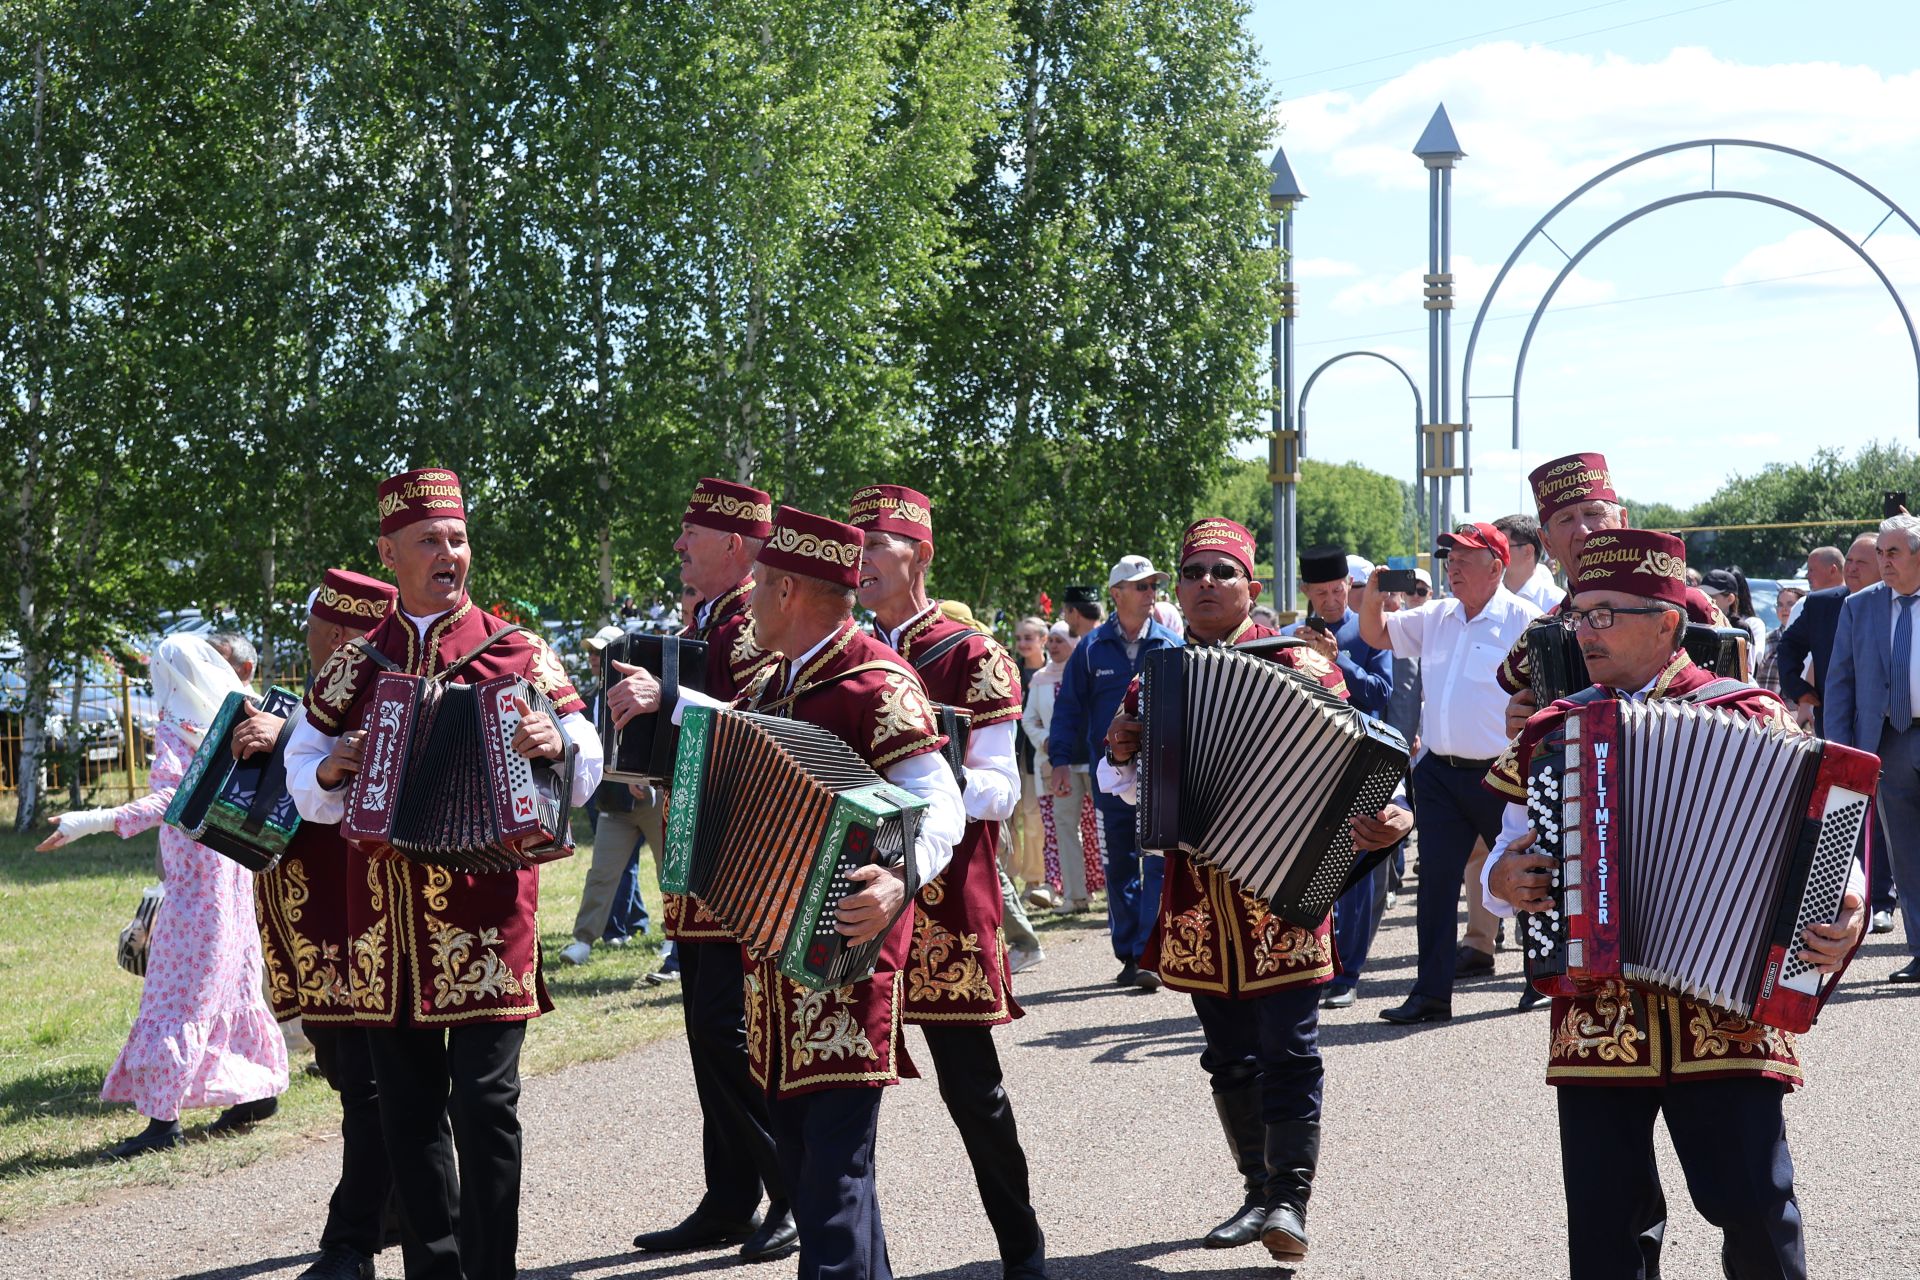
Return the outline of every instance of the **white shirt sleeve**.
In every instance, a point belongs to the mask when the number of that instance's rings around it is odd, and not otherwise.
[[[928,752],[893,763],[883,772],[887,780],[928,802],[913,852],[918,881],[922,885],[928,884],[944,870],[951,859],[954,847],[964,835],[966,816],[961,792],[943,755],[937,752]]]
[[[1415,609],[1384,613],[1382,619],[1389,641],[1389,648],[1397,657],[1419,657],[1422,653],[1427,622],[1432,613],[1442,605],[1437,601]]]
[[[970,820],[999,821],[1010,818],[1017,808],[1020,797],[1019,773],[1015,753],[1015,721],[1007,720],[987,726],[970,734],[965,759],[965,813]]]
[[[570,742],[577,747],[571,801],[574,806],[584,806],[591,797],[602,779],[604,771],[604,749],[593,722],[582,712],[574,712],[561,718],[559,726]]]
[[[317,771],[336,745],[337,736],[327,735],[312,724],[303,711],[296,711],[296,722],[285,749],[288,788],[303,821],[335,825],[344,818],[347,790],[345,783],[331,790],[317,782]]]
[[[1138,789],[1137,762],[1131,761],[1123,765],[1117,765],[1107,760],[1103,755],[1094,767],[1101,791],[1132,805],[1138,805]]]
[[[1506,855],[1511,844],[1531,830],[1525,805],[1509,802],[1503,811],[1501,831],[1483,866],[1480,883],[1480,890],[1484,906],[1500,918],[1511,918],[1516,914],[1514,908],[1504,900],[1493,896],[1488,888],[1492,871],[1498,860]]]
[[[684,713],[691,706],[701,706],[716,710],[731,710],[733,703],[682,685],[680,689],[679,696],[671,714],[671,722],[676,725],[681,724]]]

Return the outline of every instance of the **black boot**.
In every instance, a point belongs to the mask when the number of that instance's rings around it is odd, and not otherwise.
[[[1248,1244],[1259,1238],[1267,1215],[1267,1173],[1261,1112],[1261,1090],[1255,1085],[1213,1095],[1213,1100],[1231,1151],[1243,1180],[1243,1203],[1234,1214],[1207,1233],[1202,1242],[1206,1248],[1227,1248]]]
[[[165,1150],[180,1146],[185,1141],[183,1132],[178,1120],[162,1120],[150,1118],[148,1128],[141,1133],[109,1147],[106,1154],[111,1158],[125,1160],[153,1151]]]
[[[1308,1247],[1305,1225],[1306,1210],[1319,1153],[1321,1126],[1318,1121],[1294,1121],[1266,1125],[1264,1146],[1269,1209],[1259,1235],[1276,1262],[1297,1263],[1306,1257]]]

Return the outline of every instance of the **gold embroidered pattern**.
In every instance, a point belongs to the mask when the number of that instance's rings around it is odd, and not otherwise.
[[[268,915],[263,910],[261,914],[260,927],[263,959],[267,978],[269,1004],[276,1010],[284,1009],[295,1001],[294,985],[281,962],[282,950],[274,945],[268,925]]]
[[[767,1012],[765,1006],[765,990],[759,969],[755,967],[745,972],[745,1026],[747,1034],[747,1054],[749,1062],[764,1062],[766,1052]]]
[[[852,997],[852,988],[844,987],[826,991],[813,991],[788,982],[785,989],[792,995],[794,1029],[789,1040],[790,1069],[804,1068],[817,1061],[862,1058],[877,1062],[879,1058],[870,1040],[847,1006]]]
[[[936,732],[930,710],[918,681],[904,672],[890,672],[886,678],[870,746],[875,749],[890,738],[911,734],[930,736]]]
[[[909,1000],[939,1002],[944,998],[957,1002],[994,1000],[992,988],[980,959],[982,953],[977,933],[954,934],[928,914],[917,914],[914,923],[914,939],[908,974]]]
[[[730,664],[737,669],[748,666],[764,657],[766,652],[757,645],[753,624],[750,617],[743,625],[732,646],[729,657]]]
[[[443,912],[449,909],[446,895],[452,884],[452,874],[449,869],[435,865],[428,865],[424,867],[426,874],[426,882],[422,892],[429,909]]]
[[[352,1003],[358,1008],[379,1012],[387,1008],[387,993],[385,972],[388,943],[386,919],[382,918],[351,942],[353,971],[351,977]]]
[[[369,619],[377,622],[384,618],[388,610],[388,601],[383,598],[367,598],[340,591],[329,584],[323,583],[316,598],[316,606],[323,606],[350,617]]]
[[[854,568],[859,564],[862,552],[861,545],[810,534],[803,534],[791,526],[775,527],[768,549],[777,552],[837,565],[846,568]]]
[[[357,645],[348,644],[337,649],[327,662],[316,680],[310,704],[331,724],[337,724],[352,702],[361,670],[369,661],[367,654]]]
[[[1171,917],[1162,933],[1160,955],[1162,969],[1189,973],[1209,977],[1217,976],[1218,968],[1213,945],[1214,918],[1205,900]]]
[[[1739,1056],[1753,1054],[1770,1057],[1792,1058],[1794,1051],[1791,1036],[1783,1031],[1689,1001],[1685,1003],[1689,1011],[1688,1030],[1692,1037],[1692,1056],[1696,1058]]]
[[[1001,647],[990,642],[988,647],[989,651],[976,668],[967,695],[967,702],[976,704],[1005,702],[1010,699],[1017,684],[1018,676],[1011,659]]]
[[[1631,997],[1623,984],[1609,981],[1591,994],[1591,1010],[1583,999],[1576,999],[1554,1034],[1550,1054],[1553,1060],[1586,1059],[1591,1053],[1601,1062],[1631,1064],[1639,1062],[1640,1046],[1646,1035],[1634,1022],[1634,1009]]]
[[[1241,908],[1254,942],[1252,957],[1255,977],[1273,976],[1288,968],[1315,967],[1326,963],[1329,957],[1326,945],[1315,933],[1287,923],[1271,913],[1266,902],[1243,893],[1238,893]]]
[[[458,1007],[470,999],[518,997],[525,994],[526,989],[500,956],[501,939],[497,928],[485,927],[478,934],[456,927],[429,913],[426,917],[432,960],[438,971],[434,981],[435,1004],[440,1007]],[[476,946],[480,951],[474,959]]]
[[[536,690],[557,702],[556,692],[571,685],[564,666],[548,644],[542,639],[534,636],[533,643],[534,650],[529,669],[529,679]]]
[[[286,922],[296,925],[302,918],[302,909],[310,899],[311,889],[303,861],[291,860],[281,863],[282,900]]]

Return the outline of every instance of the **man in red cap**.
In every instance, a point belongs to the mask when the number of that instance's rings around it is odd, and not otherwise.
[[[1370,578],[1361,603],[1361,635],[1371,645],[1421,660],[1423,751],[1412,772],[1421,865],[1417,905],[1418,973],[1407,1001],[1380,1014],[1387,1021],[1415,1026],[1449,1020],[1456,972],[1462,958],[1457,919],[1465,871],[1477,841],[1490,845],[1498,832],[1500,809],[1479,783],[1510,739],[1505,727],[1506,696],[1495,681],[1495,670],[1540,610],[1508,592],[1502,580],[1511,555],[1504,533],[1488,522],[1472,522],[1438,536],[1436,558],[1444,558],[1450,595],[1409,610],[1386,613],[1377,569]]]
[[[1274,1259],[1295,1264],[1307,1255],[1306,1208],[1318,1160],[1324,1070],[1317,1044],[1319,996],[1338,970],[1329,920],[1309,931],[1286,923],[1219,869],[1178,852],[1168,852],[1156,922],[1147,940],[1146,959],[1170,988],[1190,993],[1207,1045],[1200,1062],[1211,1078],[1213,1102],[1244,1183],[1243,1205],[1204,1237],[1204,1246],[1217,1249],[1263,1240]],[[1190,524],[1183,537],[1177,591],[1189,646],[1237,646],[1280,634],[1249,619],[1261,585],[1252,578],[1254,539],[1244,527],[1220,516]],[[1141,721],[1136,677],[1107,736],[1107,758],[1100,766],[1102,788],[1135,804]],[[1340,669],[1304,642],[1264,652],[1264,656],[1311,676],[1344,699],[1348,690]],[[1355,820],[1356,845],[1367,850],[1386,849],[1412,828],[1412,816],[1398,800],[1371,819]]]
[[[798,1238],[780,1178],[764,1091],[749,1078],[741,947],[696,899],[671,894],[664,897],[664,932],[675,948],[680,967],[683,1014],[702,1122],[703,1196],[689,1216],[671,1228],[638,1234],[633,1245],[642,1251],[667,1252],[740,1242],[744,1261],[768,1260],[792,1251]],[[773,508],[769,494],[745,484],[710,477],[700,480],[689,499],[675,546],[682,580],[700,603],[686,610],[682,636],[708,644],[704,687],[713,698],[731,704],[777,656],[757,645],[747,607],[755,560],[771,533]],[[609,686],[634,669],[618,662],[607,677]],[[770,1202],[765,1217],[757,1218],[763,1188]]]
[[[901,485],[875,485],[858,490],[851,499],[850,523],[863,533],[863,555],[858,584],[859,602],[874,613],[879,638],[918,672],[930,697],[969,715],[963,783],[966,831],[942,877],[924,884],[916,902],[914,935],[906,972],[905,1022],[922,1026],[944,1100],[966,1146],[986,1213],[996,1237],[1005,1276],[1015,1280],[1045,1276],[1044,1238],[1031,1203],[1027,1164],[990,1029],[1021,1015],[1010,988],[998,864],[1000,824],[1012,815],[1021,795],[1013,735],[1022,709],[1019,675],[1013,660],[1000,645],[974,628],[947,618],[926,591],[926,575],[934,555],[930,504],[925,495]]]
[[[366,1028],[378,1087],[381,1121],[398,1200],[410,1231],[405,1244],[408,1280],[477,1280],[514,1275],[520,1185],[519,1056],[527,1021],[552,1007],[541,976],[535,917],[539,876],[532,870],[475,876],[413,861],[388,848],[353,847],[347,861],[349,978],[355,1024]],[[561,663],[544,640],[475,608],[466,589],[471,560],[460,481],[452,471],[430,467],[396,475],[379,486],[380,558],[398,583],[398,605],[359,643],[339,648],[316,675],[286,752],[289,786],[304,821],[334,823],[344,816],[348,780],[358,769],[368,697],[382,667],[463,684],[516,674],[552,700],[563,720],[557,727],[545,714],[527,714],[512,745],[524,757],[558,759],[569,741],[578,747],[572,801],[583,805],[601,778],[601,746]]]
[[[377,1088],[366,1033],[354,1023],[347,903],[347,846],[337,824],[303,821],[276,868],[255,877],[256,912],[261,928],[268,1000],[277,1020],[300,1018],[320,1071],[341,1102],[342,1167],[320,1238],[320,1256],[298,1280],[373,1280],[375,1255],[383,1245],[391,1178],[380,1126]],[[312,669],[318,672],[341,646],[381,624],[394,605],[397,593],[392,585],[348,570],[328,569],[310,601],[306,637]],[[284,722],[278,717],[256,710],[234,729],[232,747],[236,760],[273,748]]]
[[[1614,488],[1606,458],[1595,451],[1555,458],[1532,471],[1528,477],[1536,500],[1540,536],[1550,559],[1564,565],[1576,565],[1587,537],[1594,532],[1629,528],[1631,519]],[[1498,671],[1499,684],[1511,697],[1506,720],[1510,738],[1538,708],[1531,686],[1531,669],[1524,637],[1512,649]],[[1686,588],[1685,607],[1689,622],[1724,627],[1728,620],[1698,588]]]
[[[901,982],[913,934],[914,911],[901,874],[875,865],[852,873],[866,885],[837,909],[837,929],[856,943],[886,935],[873,977],[832,991],[811,991],[782,976],[771,961],[749,965],[745,979],[747,1047],[752,1078],[766,1091],[781,1176],[799,1232],[800,1280],[888,1280],[891,1276],[875,1191],[873,1155],[881,1088],[913,1072],[900,1037]],[[805,720],[834,732],[885,778],[928,802],[912,854],[920,883],[932,883],[943,872],[964,832],[963,798],[939,750],[943,744],[918,675],[891,650],[859,629],[851,617],[862,554],[860,530],[838,521],[781,506],[755,564],[749,608],[757,644],[779,656],[735,704],[756,712]],[[609,705],[618,723],[659,709],[660,685],[648,672],[635,671],[609,690]],[[716,704],[718,700],[683,688],[674,715],[689,703]]]
[[[1803,1235],[1784,1128],[1783,1095],[1804,1079],[1791,1035],[1692,1000],[1610,981],[1573,997],[1554,996],[1547,1080],[1556,1086],[1568,1224],[1568,1254],[1572,1280],[1657,1276],[1665,1210],[1652,1141],[1655,1117],[1663,1112],[1695,1206],[1723,1232],[1722,1267],[1735,1280],[1806,1276]],[[1485,874],[1485,904],[1502,915],[1548,909],[1549,857],[1525,852],[1534,844],[1525,809],[1526,781],[1537,756],[1563,746],[1565,717],[1577,703],[1607,698],[1687,700],[1751,718],[1787,734],[1799,732],[1777,694],[1713,676],[1692,663],[1682,645],[1686,616],[1685,547],[1669,534],[1623,529],[1594,532],[1585,538],[1562,619],[1576,633],[1595,686],[1534,715],[1485,781],[1508,804]],[[1801,956],[1825,974],[1843,970],[1862,936],[1864,880],[1856,864],[1839,923],[1806,929]]]

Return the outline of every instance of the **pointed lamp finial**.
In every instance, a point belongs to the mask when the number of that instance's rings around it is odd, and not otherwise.
[[[1431,169],[1450,168],[1466,155],[1457,140],[1443,103],[1437,109],[1412,151]]]
[[[1277,148],[1268,167],[1273,176],[1269,189],[1270,206],[1276,209],[1283,209],[1306,198],[1306,193],[1301,189],[1282,148]]]

